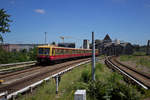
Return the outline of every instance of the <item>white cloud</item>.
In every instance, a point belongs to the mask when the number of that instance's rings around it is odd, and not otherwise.
[[[36,13],[45,14],[45,10],[43,9],[36,9],[34,10]]]

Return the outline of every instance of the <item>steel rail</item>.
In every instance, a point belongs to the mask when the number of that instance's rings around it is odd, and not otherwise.
[[[110,65],[111,63],[111,67],[112,66],[118,70],[123,74],[134,81],[135,82],[139,85],[145,89],[148,89],[148,87],[146,86],[138,80],[133,77],[126,72],[122,70],[119,68],[117,67],[119,66],[117,66],[111,62],[107,57],[106,60]]]
[[[2,93],[0,93],[1,95],[2,97],[2,95],[6,97],[6,99],[11,99],[11,98],[16,96],[21,93],[23,93],[35,87],[40,84],[41,84],[45,81],[50,80],[52,78],[57,77],[55,76],[63,74],[67,72],[68,72],[68,71],[73,69],[74,68],[83,64],[89,63],[91,60],[89,60],[87,61],[81,62],[75,65],[73,65],[73,66],[59,72],[50,76],[43,79],[37,82],[23,88],[10,94],[6,94],[9,93],[7,91]]]
[[[131,70],[136,72],[150,79],[150,74],[140,71],[139,71],[135,68],[130,67],[122,63],[118,60],[115,58],[114,61],[121,65],[126,67]]]
[[[22,68],[26,68],[32,66],[34,66],[36,63],[36,61],[31,61],[27,62],[16,63],[6,64],[1,64],[0,67],[5,67],[0,69],[0,74],[6,74],[11,72],[20,70]],[[9,68],[5,68],[6,67],[7,67]],[[9,67],[9,66],[10,66],[11,67]]]
[[[26,62],[22,62],[14,63],[4,64],[0,64],[0,67],[13,66],[19,65],[26,64],[36,63],[38,61],[28,61]]]

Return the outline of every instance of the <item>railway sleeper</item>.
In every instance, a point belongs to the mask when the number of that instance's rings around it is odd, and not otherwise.
[[[107,66],[108,67],[114,71],[118,72],[119,74],[123,75],[123,77],[124,81],[128,83],[133,85],[137,84],[137,86],[140,86],[138,88],[142,87],[134,81],[132,79],[125,75],[117,69],[112,66],[106,59],[105,62],[105,63]],[[140,83],[144,84],[144,83],[138,80]],[[130,76],[133,78],[135,78],[133,76],[129,75]],[[149,86],[148,89],[150,88]],[[124,72],[124,71],[123,70],[123,72]],[[125,73],[126,73],[126,72],[125,71]]]

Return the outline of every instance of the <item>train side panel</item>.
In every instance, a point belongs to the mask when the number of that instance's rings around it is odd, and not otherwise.
[[[87,57],[93,56],[92,55],[92,50],[90,49],[83,49],[67,48],[58,47],[46,46],[39,46],[38,48],[38,52],[37,61],[41,63],[42,62],[49,62],[59,60],[72,58]],[[96,56],[98,55],[98,51],[97,49],[95,54]]]

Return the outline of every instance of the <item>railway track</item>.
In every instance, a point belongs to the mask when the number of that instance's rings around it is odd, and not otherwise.
[[[24,70],[11,73],[6,74],[4,75],[0,75],[0,79],[3,79],[4,81],[5,82],[0,85],[0,93],[3,93],[7,91],[7,95],[9,95],[15,93],[15,92],[20,90],[30,85],[46,78],[62,71],[71,67],[72,66],[76,65],[82,62],[84,62],[90,59],[88,58],[84,58],[86,59],[82,59],[70,61],[63,63],[53,65],[49,66],[39,66],[32,68]],[[9,96],[8,98],[12,97],[13,96]]]
[[[137,84],[144,88],[145,89],[150,89],[150,80],[149,75],[143,74],[143,73],[131,68],[131,67],[121,64],[119,61],[117,61],[115,57],[107,57],[105,61],[105,62],[107,66],[112,68],[120,72],[125,76],[126,76],[132,80]]]
[[[0,75],[10,73],[17,71],[23,70],[29,68],[34,67],[35,66],[37,62],[35,61],[29,61],[27,62],[14,63],[6,64],[0,64]]]

